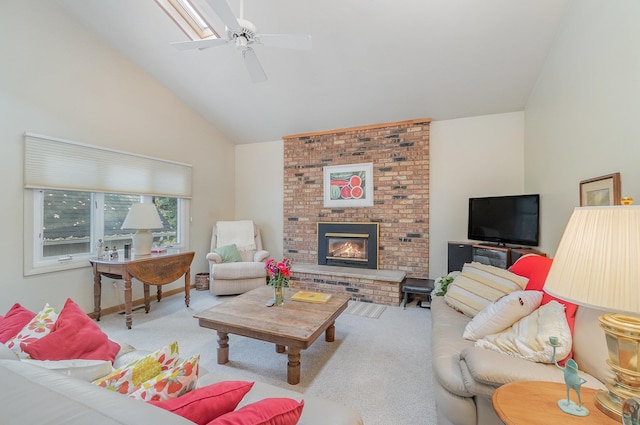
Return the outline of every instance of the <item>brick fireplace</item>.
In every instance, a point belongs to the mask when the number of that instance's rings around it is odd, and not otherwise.
[[[400,284],[395,277],[400,273],[409,277],[428,278],[429,213],[429,119],[415,120],[284,137],[284,253],[293,260],[294,267],[312,265],[314,273],[300,273],[292,279],[292,284],[301,288],[337,293],[349,293],[353,299],[398,306],[400,299]],[[317,267],[334,267],[334,265],[318,265],[318,223],[375,223],[379,228],[377,255],[377,273],[393,276],[391,283],[377,278],[375,270],[354,268],[343,274],[344,267],[338,266],[339,279],[334,278],[336,274],[330,271],[324,274],[315,273]],[[323,166],[356,164],[373,163],[374,206],[342,207],[324,207],[323,188]]]

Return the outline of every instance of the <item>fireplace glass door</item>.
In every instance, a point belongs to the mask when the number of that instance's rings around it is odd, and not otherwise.
[[[367,262],[367,239],[368,235],[364,234],[343,234],[329,233],[325,235],[328,238],[327,242],[328,246],[327,255],[327,260],[345,260],[360,261]]]

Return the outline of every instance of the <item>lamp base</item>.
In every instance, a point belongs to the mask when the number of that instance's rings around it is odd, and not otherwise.
[[[609,392],[603,390],[596,392],[595,399],[595,403],[597,408],[605,414],[616,421],[621,422],[621,405],[619,400],[617,401],[612,400]]]
[[[611,367],[614,377],[614,381],[606,384],[608,391],[599,391],[595,397],[595,403],[598,409],[619,423],[622,419],[622,404],[628,399],[640,397],[640,372],[637,361],[640,354],[640,318],[616,313],[603,315],[599,318],[600,326],[605,333],[609,356],[607,363]]]
[[[138,229],[136,233],[132,236],[133,248],[133,253],[137,256],[143,256],[150,255],[153,241],[153,236],[149,229]]]

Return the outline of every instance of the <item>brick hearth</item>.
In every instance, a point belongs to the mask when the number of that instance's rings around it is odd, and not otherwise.
[[[379,270],[404,272],[407,277],[428,278],[429,234],[429,119],[416,120],[284,137],[284,253],[296,264],[317,265],[317,222],[376,222],[380,224],[379,255]],[[323,166],[348,164],[373,163],[374,207],[323,208]],[[382,302],[369,291],[369,285],[378,285],[383,293],[390,289],[393,299],[400,298],[400,283],[393,284],[394,288],[387,288],[388,283],[373,279],[369,282],[350,277],[352,286],[341,283],[331,285],[347,288],[354,299],[373,302]],[[308,274],[299,283],[305,283],[310,288],[316,284],[328,284],[320,280],[340,281],[329,276]]]
[[[292,277],[290,282],[293,288],[317,292],[337,294],[347,294],[354,300],[396,306],[400,304],[402,296],[401,291],[401,284],[405,277],[405,273],[401,271],[385,270],[378,270],[320,265],[300,264],[292,266]]]

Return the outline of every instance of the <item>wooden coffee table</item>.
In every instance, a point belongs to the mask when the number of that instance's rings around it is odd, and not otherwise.
[[[217,362],[224,365],[229,360],[229,333],[274,343],[277,352],[283,353],[287,347],[288,358],[287,381],[294,386],[300,382],[300,351],[306,349],[325,331],[325,341],[332,342],[335,337],[335,320],[347,307],[349,297],[334,294],[327,303],[320,304],[296,301],[292,301],[290,297],[298,291],[291,288],[285,291],[285,305],[268,307],[264,304],[273,297],[273,288],[266,286],[250,291],[195,315],[200,326],[216,330],[218,337]]]

